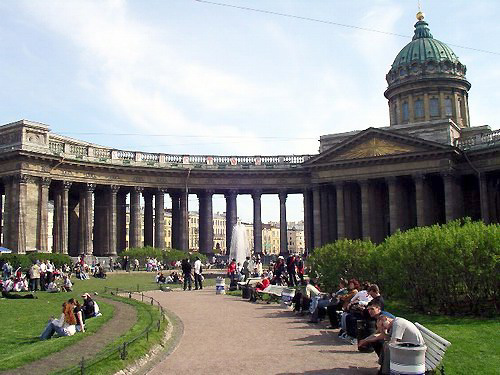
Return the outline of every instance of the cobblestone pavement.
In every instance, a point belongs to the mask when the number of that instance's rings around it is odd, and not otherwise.
[[[359,353],[356,347],[346,343],[337,337],[338,330],[328,330],[322,325],[315,325],[307,322],[307,317],[298,316],[277,304],[251,303],[238,297],[217,295],[213,287],[199,291],[149,292],[166,308],[178,315],[184,324],[184,334],[177,349],[148,373],[152,375],[169,374],[277,374],[297,374],[320,375],[326,374],[351,375],[375,375],[377,371],[377,356],[373,353],[369,354]]]

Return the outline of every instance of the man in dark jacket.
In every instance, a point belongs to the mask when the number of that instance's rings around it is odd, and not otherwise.
[[[181,267],[183,272],[184,280],[184,286],[183,288],[185,291],[188,285],[189,290],[193,289],[192,288],[191,275],[192,266],[187,258],[182,261]]]

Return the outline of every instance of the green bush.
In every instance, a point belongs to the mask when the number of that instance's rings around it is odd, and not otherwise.
[[[172,249],[168,249],[164,250],[152,247],[144,247],[142,248],[131,248],[121,253],[120,256],[127,256],[133,259],[138,259],[141,264],[145,264],[147,258],[155,258],[158,260],[168,263],[188,258],[192,261],[198,256],[204,264],[207,260],[207,257],[203,254],[198,253],[196,252],[190,253],[180,250]]]
[[[72,265],[71,259],[68,255],[64,254],[46,253],[32,253],[28,254],[4,254],[0,255],[0,265],[7,261],[11,264],[15,271],[18,266],[24,271],[29,269],[33,263],[37,260],[50,260],[56,267],[60,267],[64,264]]]
[[[472,222],[469,218],[440,225],[416,228],[403,232],[396,232],[376,248],[371,242],[356,240],[341,240],[314,250],[309,260],[313,273],[321,277],[322,283],[330,290],[334,290],[340,277],[348,278],[353,277],[378,283],[386,297],[402,299],[417,310],[427,312],[431,311],[449,314],[462,313],[474,313],[498,311],[498,291],[500,272],[498,261],[500,256],[500,226],[496,224],[487,225],[482,222]]]
[[[372,279],[373,273],[371,266],[371,260],[376,249],[375,245],[369,241],[343,239],[332,243],[328,244],[320,248],[316,248],[308,259],[308,262],[311,266],[312,274],[320,278],[322,289],[331,290],[336,290],[340,278],[355,278],[365,280]]]

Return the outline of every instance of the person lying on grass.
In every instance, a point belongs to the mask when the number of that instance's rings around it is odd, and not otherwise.
[[[41,335],[39,340],[46,340],[52,337],[53,334],[56,333],[60,336],[73,336],[76,332],[76,325],[77,321],[73,311],[74,305],[65,301],[62,305],[62,314],[58,320],[51,318],[48,323],[45,329]]]

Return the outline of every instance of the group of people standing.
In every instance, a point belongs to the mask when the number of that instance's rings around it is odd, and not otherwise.
[[[203,289],[203,281],[204,279],[202,274],[203,270],[202,262],[199,257],[196,257],[193,265],[188,258],[183,259],[181,263],[181,267],[183,275],[184,280],[183,287],[184,290],[189,289],[187,290],[192,290],[192,278],[194,278],[195,290]]]

